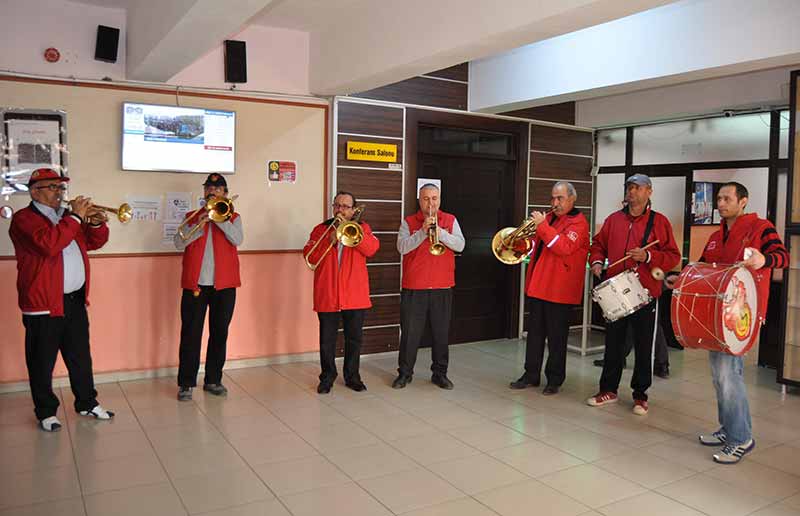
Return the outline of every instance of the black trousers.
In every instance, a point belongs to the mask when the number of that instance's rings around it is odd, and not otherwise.
[[[528,298],[529,306],[528,330],[526,347],[525,370],[525,375],[530,381],[539,382],[546,340],[547,341],[548,355],[545,371],[548,385],[561,386],[565,380],[566,370],[566,358],[569,327],[569,313],[571,305],[550,302],[534,298]]]
[[[221,384],[222,372],[226,358],[226,346],[229,326],[235,306],[236,288],[217,290],[209,286],[200,286],[199,296],[195,296],[193,291],[184,289],[181,301],[181,327],[179,359],[178,385],[182,387],[195,387],[200,363],[201,342],[207,307],[209,312],[209,336],[206,355],[204,384]]]
[[[659,301],[659,306],[658,321],[656,325],[656,331],[654,353],[653,370],[665,369],[669,367],[669,354],[665,334],[665,324],[669,323],[662,318],[663,313],[661,310],[662,301]],[[625,357],[627,357],[633,349],[635,340],[635,331],[632,325],[629,325],[627,332],[625,350]]]
[[[449,360],[449,330],[452,307],[452,289],[435,289],[417,290],[403,289],[401,293],[401,338],[398,359],[398,371],[401,375],[412,376],[417,356],[418,349],[429,317],[432,334],[432,364],[431,369],[434,374],[446,374]]]
[[[600,380],[600,392],[617,392],[622,374],[626,352],[626,338],[629,327],[633,334],[633,345],[635,357],[635,362],[631,385],[634,399],[647,400],[646,392],[652,383],[652,360],[655,335],[656,313],[657,306],[655,301],[630,315],[614,322],[607,324],[606,331],[604,359],[604,364]]]
[[[320,324],[320,331],[319,338],[321,373],[319,377],[321,382],[333,382],[338,375],[335,362],[336,344],[340,320],[342,321],[344,334],[345,350],[343,372],[346,383],[360,381],[359,367],[363,330],[362,331],[366,309],[357,309],[355,310],[343,310],[339,312],[318,312],[318,317]]]
[[[89,411],[99,404],[96,399],[97,395],[94,385],[89,339],[89,323],[85,305],[85,292],[82,287],[79,291],[64,295],[64,317],[50,317],[50,315],[24,315],[26,361],[36,417],[40,420],[56,415],[59,404],[59,400],[52,390],[52,375],[58,353],[60,350],[70,378],[70,386],[75,398],[74,407],[76,411]]]

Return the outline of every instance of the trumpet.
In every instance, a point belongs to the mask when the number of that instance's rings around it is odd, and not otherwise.
[[[439,241],[438,226],[438,222],[434,222],[434,224],[429,228],[428,233],[428,238],[430,243],[429,250],[430,254],[435,256],[439,256],[445,253],[446,247]],[[432,217],[433,215],[431,210],[429,210],[429,216]]]
[[[364,205],[355,208],[352,220],[348,221],[341,214],[337,214],[331,223],[326,229],[322,236],[312,247],[304,257],[306,264],[312,272],[317,269],[333,246],[333,243],[329,241],[328,246],[316,262],[312,263],[309,259],[324,238],[331,230],[335,231],[336,239],[343,245],[347,247],[356,247],[363,239],[364,233],[360,223],[360,219],[365,209]]]
[[[198,222],[188,233],[184,233],[184,231],[193,217],[188,218],[183,221],[178,228],[177,232],[183,241],[190,240],[195,233],[200,230],[209,222],[215,222],[219,223],[224,222],[230,219],[234,212],[234,207],[233,202],[239,195],[235,195],[230,198],[212,196],[207,199],[204,207],[207,213],[200,216]]]
[[[494,236],[492,242],[492,250],[496,258],[503,263],[509,265],[513,265],[521,263],[530,253],[532,249],[532,242],[529,240],[535,236],[537,224],[533,218],[528,218],[518,227],[508,227],[500,229]],[[555,207],[544,214],[546,216],[555,211]]]
[[[133,214],[133,210],[129,204],[125,203],[116,208],[91,203],[87,211],[87,219],[92,219],[104,212],[109,212],[114,214],[119,221],[119,222],[124,224],[132,220]],[[72,204],[74,200],[67,200],[63,199],[61,203],[63,207],[72,209]]]

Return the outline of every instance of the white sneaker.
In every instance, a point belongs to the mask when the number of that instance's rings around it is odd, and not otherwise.
[[[56,432],[60,431],[62,426],[60,422],[56,416],[52,416],[47,418],[46,418],[39,421],[39,426],[41,430],[48,432]]]
[[[106,410],[101,405],[97,405],[89,411],[80,411],[80,415],[85,416],[90,416],[102,420],[111,420],[114,416],[114,412]]]
[[[718,430],[709,435],[705,434],[699,435],[699,441],[702,445],[707,446],[722,446],[725,444],[727,439],[725,434],[722,430]]]
[[[755,448],[755,442],[752,438],[741,445],[736,445],[726,444],[720,452],[713,455],[713,460],[718,463],[723,464],[734,464],[739,462],[743,457],[743,456],[751,451]]]

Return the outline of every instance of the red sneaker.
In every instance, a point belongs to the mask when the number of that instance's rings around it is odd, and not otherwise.
[[[602,406],[607,404],[614,403],[618,401],[618,395],[612,392],[599,392],[599,393],[587,399],[586,403],[591,406]]]
[[[633,413],[637,415],[643,416],[647,414],[649,409],[648,402],[644,400],[634,400]]]

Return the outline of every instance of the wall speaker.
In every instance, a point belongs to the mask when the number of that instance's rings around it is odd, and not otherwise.
[[[232,83],[247,83],[246,41],[225,40],[224,45],[224,64],[225,82]]]
[[[97,32],[95,56],[95,60],[113,63],[117,62],[118,47],[119,43],[120,29],[101,25],[98,25]]]

